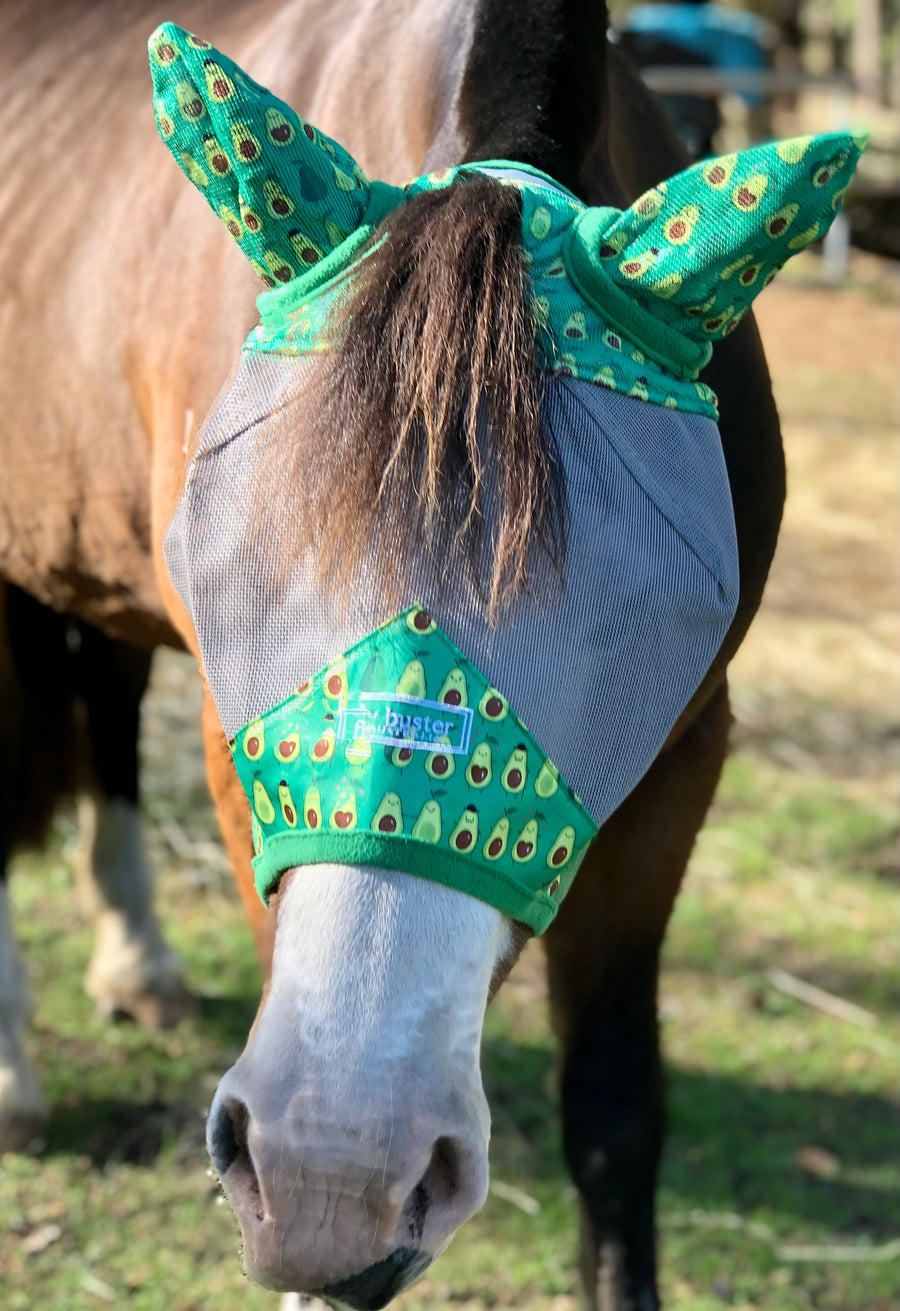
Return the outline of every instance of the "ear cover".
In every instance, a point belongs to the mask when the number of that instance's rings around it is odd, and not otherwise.
[[[733,332],[755,297],[790,257],[825,234],[836,216],[866,140],[835,134],[800,138],[757,147],[697,164],[647,192],[625,211],[586,209],[573,224],[565,255],[568,271],[586,299],[657,357],[672,359],[673,335],[704,346]]]
[[[422,193],[452,185],[475,172],[496,176],[521,192],[522,244],[542,370],[565,373],[663,406],[716,416],[716,397],[698,377],[711,356],[713,342],[734,331],[759,293],[791,256],[824,235],[837,215],[866,139],[837,133],[782,141],[699,163],[647,192],[628,209],[588,208],[551,178],[528,166],[509,161],[478,161],[419,177],[402,190],[366,177],[347,151],[304,120],[206,42],[167,22],[149,40],[158,129],[185,175],[201,190],[272,293],[259,299],[262,321],[247,341],[246,350],[297,355],[328,349],[335,276],[350,271],[387,212]]]
[[[268,287],[288,282],[314,265],[359,228],[370,200],[370,185],[361,168],[343,147],[314,128],[212,46],[169,22],[156,29],[149,42],[156,120],[161,135],[183,172],[201,191]]]

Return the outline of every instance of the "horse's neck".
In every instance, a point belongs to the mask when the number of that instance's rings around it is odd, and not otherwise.
[[[322,130],[347,146],[369,176],[400,185],[420,173],[435,139],[453,123],[454,103],[469,43],[474,6],[452,0],[336,0],[292,0],[237,56],[246,68]]]
[[[514,158],[541,167],[578,191],[580,170],[588,154],[603,156],[605,99],[606,7],[597,0],[401,0],[389,5],[374,0],[294,0],[269,26],[252,55],[258,78],[274,88],[321,128],[346,144],[369,174],[398,184],[421,172],[477,158]]]

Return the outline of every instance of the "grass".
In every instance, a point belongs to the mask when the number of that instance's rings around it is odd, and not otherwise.
[[[895,1003],[897,994],[896,885],[886,866],[896,820],[861,763],[847,779],[785,763],[782,742],[805,732],[799,725],[746,733],[729,762],[711,822],[700,839],[668,939],[662,1007],[671,1125],[661,1184],[662,1280],[669,1308],[758,1307],[778,1311],[815,1307],[868,1311],[895,1305],[898,1263],[879,1259],[898,1231]],[[34,1155],[4,1158],[0,1172],[0,1266],[5,1309],[29,1311],[39,1303],[70,1311],[109,1305],[178,1311],[254,1311],[278,1300],[241,1279],[235,1224],[206,1171],[202,1118],[217,1079],[239,1050],[253,1015],[258,982],[250,939],[221,865],[210,867],[210,818],[187,808],[201,777],[169,781],[161,754],[172,705],[163,691],[159,726],[148,734],[149,810],[164,920],[202,998],[198,1016],[170,1034],[152,1034],[99,1021],[77,985],[91,942],[71,889],[74,830],[64,823],[47,854],[21,858],[12,887],[37,999],[34,1049],[55,1113],[45,1143]],[[562,1162],[557,1125],[554,1054],[545,1011],[539,947],[527,956],[489,1013],[484,1044],[485,1078],[493,1110],[492,1171],[500,1187],[424,1283],[401,1299],[406,1310],[442,1307],[569,1311],[575,1304],[575,1199]],[[874,1028],[859,1028],[809,1009],[772,987],[766,972],[775,964],[865,1007],[878,1018]],[[181,665],[169,660],[160,676],[178,690]],[[808,735],[816,707],[800,708]],[[838,1260],[848,1246],[867,1260]],[[175,860],[170,845],[176,832],[182,856]]]
[[[895,487],[884,475],[886,450],[896,447],[896,311],[851,289],[828,292],[829,332],[816,331],[825,301],[817,290],[780,290],[777,282],[759,308],[786,430],[792,493],[767,602],[735,664],[734,697],[740,726],[711,819],[700,838],[667,940],[661,1006],[671,1124],[659,1193],[663,1293],[668,1311],[807,1311],[894,1311],[897,1305],[900,1135],[897,1113],[898,928],[897,924]],[[277,1311],[277,1297],[248,1284],[239,1273],[237,1227],[206,1170],[202,1119],[218,1079],[239,1052],[254,1013],[259,984],[250,938],[231,886],[205,793],[198,735],[197,677],[181,657],[158,660],[144,730],[147,818],[165,926],[201,999],[198,1016],[170,1034],[148,1034],[98,1021],[79,987],[91,941],[73,894],[74,829],[63,821],[48,852],[19,859],[12,891],[37,1001],[32,1047],[55,1115],[38,1151],[0,1160],[0,1306],[5,1311],[97,1311],[105,1305],[144,1311]],[[478,1311],[514,1305],[518,1311],[575,1311],[576,1203],[562,1160],[540,947],[532,948],[504,987],[487,1017],[482,1065],[493,1112],[492,1175],[496,1191],[427,1278],[397,1303],[408,1311]],[[875,1018],[869,1028],[851,1025],[807,1007],[771,985],[774,965],[860,1006]]]

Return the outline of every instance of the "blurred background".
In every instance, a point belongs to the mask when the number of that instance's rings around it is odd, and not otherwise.
[[[663,1290],[669,1310],[897,1311],[900,1212],[897,1065],[898,933],[898,367],[900,290],[898,0],[761,0],[752,7],[613,5],[617,38],[660,91],[694,155],[742,146],[762,138],[854,126],[873,138],[833,245],[801,255],[762,297],[757,308],[783,423],[789,474],[787,514],[766,601],[733,668],[734,744],[712,816],[698,844],[667,942],[660,1012],[669,1083],[670,1127],[660,1191]],[[60,816],[49,851],[18,858],[11,888],[37,1001],[31,1047],[55,1113],[44,1141],[0,1163],[0,1305],[7,1311],[96,1311],[104,1305],[146,1311],[276,1311],[278,1297],[249,1285],[240,1275],[237,1226],[206,1169],[204,1115],[219,1077],[238,1054],[254,1014],[261,981],[206,794],[199,732],[200,680],[189,657],[161,652],[144,712],[145,806],[164,926],[200,999],[197,1016],[172,1032],[151,1034],[97,1019],[79,987],[91,941],[72,883],[78,841],[73,816]],[[408,1311],[453,1307],[455,1311],[576,1311],[575,1206],[559,1142],[553,1041],[547,1024],[541,947],[534,943],[488,1013],[483,1066],[494,1118],[491,1195],[429,1277],[397,1303]]]
[[[848,243],[879,254],[900,258],[900,41],[898,37],[899,0],[744,0],[743,4],[610,0],[613,38],[664,102],[692,159],[743,148],[759,140],[864,126],[871,140],[845,207],[847,221],[833,236],[828,253],[835,273],[841,268]]]

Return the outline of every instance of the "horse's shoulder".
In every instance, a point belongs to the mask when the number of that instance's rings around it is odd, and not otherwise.
[[[0,25],[5,67],[0,112],[0,454],[0,573],[60,609],[93,598],[102,608],[117,589],[126,610],[162,613],[151,555],[151,488],[160,458],[177,465],[191,404],[197,412],[212,401],[253,313],[254,280],[216,222],[185,190],[157,136],[146,88],[145,22],[102,24],[95,17],[107,6],[64,6],[58,28],[45,40],[20,5],[4,6]],[[218,286],[230,311],[222,323],[209,288]]]

